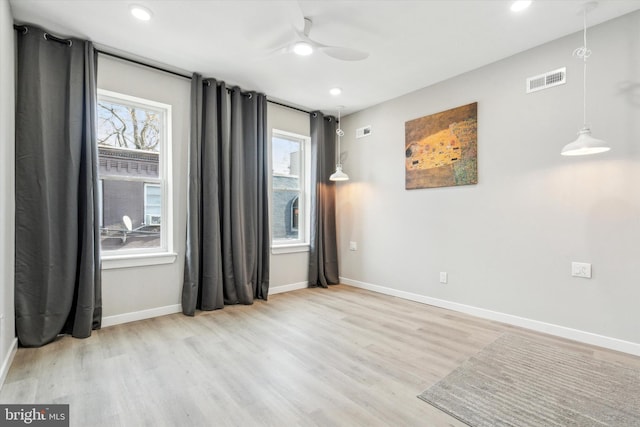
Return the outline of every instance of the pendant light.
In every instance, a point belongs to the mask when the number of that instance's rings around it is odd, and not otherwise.
[[[586,19],[587,9],[591,10],[597,6],[597,2],[592,2],[585,5],[583,11],[583,33],[584,45],[574,50],[573,54],[577,57],[583,59],[583,127],[578,133],[578,138],[574,141],[564,146],[561,152],[562,156],[573,156],[593,154],[609,151],[610,147],[602,140],[594,138],[591,134],[591,130],[587,124],[586,113],[586,87],[587,65],[587,58],[591,55],[591,51],[587,47],[587,30]]]
[[[337,158],[336,171],[329,177],[330,181],[348,181],[349,179],[348,175],[342,171],[341,156],[340,149],[341,137],[344,136],[344,132],[341,128],[340,115],[340,111],[342,107],[338,107],[338,127],[336,131],[337,139]]]

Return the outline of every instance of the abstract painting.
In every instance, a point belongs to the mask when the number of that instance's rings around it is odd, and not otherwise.
[[[406,189],[415,189],[477,184],[477,102],[449,110],[405,122],[405,175]]]

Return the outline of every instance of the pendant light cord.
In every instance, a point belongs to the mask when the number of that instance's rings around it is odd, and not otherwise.
[[[586,7],[583,10],[583,46],[578,48],[574,50],[573,55],[579,58],[583,59],[583,127],[586,128],[587,126],[586,103],[587,105],[587,59],[591,56],[591,51],[587,47],[587,35],[586,14],[587,12]]]
[[[336,136],[337,134],[338,140],[336,158],[337,161],[336,166],[341,166],[340,150],[341,142],[341,138],[344,134],[344,132],[341,128],[341,118],[340,114],[341,110],[342,109],[338,108],[338,124],[337,122],[338,127],[336,131]]]

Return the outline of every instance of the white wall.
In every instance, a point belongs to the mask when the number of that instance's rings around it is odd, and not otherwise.
[[[309,252],[303,252],[271,255],[270,276],[270,294],[300,288],[307,287],[308,281],[308,268]],[[308,114],[288,108],[269,103],[267,115],[267,124],[270,141],[272,136],[272,129],[280,130],[295,133],[304,136],[310,136],[310,120]]]
[[[344,168],[352,180],[338,187],[339,244],[342,276],[345,282],[413,297],[426,297],[518,317],[640,344],[640,248],[640,13],[634,13],[589,29],[589,47],[594,51],[588,63],[588,114],[594,136],[607,140],[613,148],[609,153],[568,159],[559,155],[562,146],[575,138],[582,124],[582,63],[571,52],[582,44],[581,33],[572,35],[427,88],[411,93],[344,118],[343,151],[347,152]],[[478,185],[406,191],[404,187],[404,125],[406,121],[478,101],[478,148],[479,180]],[[567,66],[568,84],[532,94],[525,94],[525,78],[561,67]],[[592,262],[593,279],[572,278],[570,274],[570,261]],[[369,137],[355,140],[355,129],[370,124],[373,132]],[[439,272],[449,272],[449,284],[439,284]],[[358,251],[348,251],[349,241],[357,241]]]
[[[15,200],[15,180],[14,176],[15,166],[15,82],[14,78],[15,52],[13,21],[9,5],[7,0],[0,0],[0,386],[6,376],[12,355],[17,343],[15,335],[14,296],[14,280]]]
[[[118,323],[125,320],[133,320],[137,317],[116,317],[151,309],[152,312],[139,317],[147,317],[172,311],[179,311],[183,278],[186,231],[187,152],[189,139],[190,80],[124,61],[100,55],[98,66],[98,88],[117,92],[172,105],[173,212],[174,250],[178,255],[174,263],[161,265],[103,270],[103,314],[107,324]]]

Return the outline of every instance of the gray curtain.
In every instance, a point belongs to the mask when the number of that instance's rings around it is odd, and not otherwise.
[[[321,112],[313,112],[310,116],[312,165],[311,166],[311,186],[312,190],[311,205],[311,224],[309,270],[309,287],[327,287],[331,284],[339,284],[335,207],[335,183],[329,180],[330,175],[335,171],[336,162],[335,151],[336,131],[337,127],[335,117],[329,116],[325,117]]]
[[[22,346],[40,346],[54,340],[58,334],[65,333],[81,338],[90,336],[92,330],[101,327],[101,277],[99,231],[94,220],[98,211],[97,148],[95,135],[96,107],[96,56],[91,42],[76,39],[61,40],[36,27],[17,27],[16,193],[15,302],[17,335]]]
[[[269,237],[266,122],[266,98],[263,94],[243,93],[236,87],[228,89],[224,83],[211,79],[203,80],[199,74],[193,74],[191,94],[191,136],[189,152],[189,179],[187,215],[187,243],[182,300],[183,314],[194,315],[196,309],[211,310],[222,308],[226,304],[252,304],[255,299],[267,299],[269,284]]]

